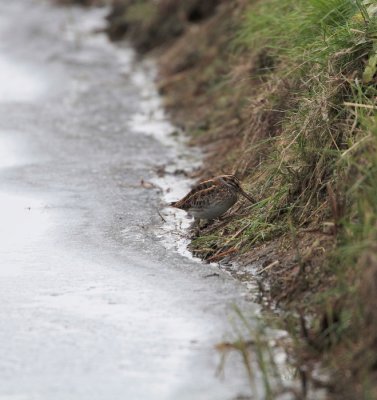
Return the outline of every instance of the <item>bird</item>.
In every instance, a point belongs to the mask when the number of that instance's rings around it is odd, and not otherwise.
[[[181,199],[175,202],[170,203],[170,206],[186,211],[188,215],[194,217],[195,223],[199,226],[201,218],[210,221],[221,216],[237,202],[240,194],[249,200],[250,202],[255,203],[254,199],[242,189],[239,179],[234,175],[220,175],[199,183],[193,187],[189,193]]]

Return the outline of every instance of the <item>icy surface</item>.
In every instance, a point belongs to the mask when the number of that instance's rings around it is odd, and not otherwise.
[[[0,317],[0,399],[34,400],[125,400],[212,400],[232,399],[241,394],[249,394],[249,388],[241,360],[235,356],[229,358],[225,368],[225,379],[215,375],[220,359],[213,346],[232,335],[231,306],[236,304],[252,315],[258,309],[245,301],[244,288],[214,266],[204,265],[167,249],[163,242],[162,221],[157,211],[165,208],[159,188],[142,186],[139,182],[158,182],[154,172],[156,165],[174,166],[178,148],[171,143],[168,135],[171,128],[159,106],[148,71],[136,63],[131,49],[119,49],[108,43],[105,35],[94,33],[103,23],[104,9],[55,8],[37,0],[13,0],[0,3]],[[176,185],[178,180],[168,174],[163,185]],[[204,278],[214,272],[219,274],[209,278]]]

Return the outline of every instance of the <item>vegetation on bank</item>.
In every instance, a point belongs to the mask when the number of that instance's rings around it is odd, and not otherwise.
[[[377,91],[376,87],[377,51],[377,6],[375,1],[355,0],[187,0],[181,2],[174,0],[117,0],[109,17],[109,34],[114,39],[127,36],[141,52],[154,51],[158,54],[160,66],[159,86],[166,99],[167,106],[176,122],[186,130],[194,143],[203,145],[207,150],[206,164],[200,174],[209,176],[224,172],[236,172],[243,180],[245,186],[258,200],[257,204],[236,206],[231,217],[211,225],[192,243],[192,250],[204,258],[215,261],[230,255],[245,263],[259,262],[258,276],[269,283],[271,297],[286,310],[291,331],[302,339],[300,357],[306,361],[319,360],[331,370],[332,380],[326,384],[334,399],[377,399],[377,196]]]

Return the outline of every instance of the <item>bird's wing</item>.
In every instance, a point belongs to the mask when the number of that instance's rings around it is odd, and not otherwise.
[[[171,203],[171,206],[178,208],[184,209],[185,210],[190,208],[192,203],[196,204],[199,199],[203,197],[203,195],[208,193],[208,190],[212,190],[213,187],[217,186],[217,182],[211,179],[210,180],[204,181],[200,183],[193,187],[191,191],[185,196],[181,199],[176,202]]]

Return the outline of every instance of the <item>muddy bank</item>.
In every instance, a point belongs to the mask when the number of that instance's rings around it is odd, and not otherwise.
[[[109,18],[109,35],[115,39],[126,37],[143,53],[150,51],[159,59],[160,73],[158,84],[166,105],[176,123],[183,128],[195,144],[202,145],[206,154],[206,162],[199,176],[206,177],[225,172],[236,172],[243,180],[246,187],[259,201],[255,206],[237,205],[228,220],[210,225],[191,245],[192,251],[203,258],[225,264],[230,260],[239,262],[240,266],[232,273],[258,280],[269,301],[285,310],[286,325],[297,339],[296,357],[305,367],[305,378],[327,387],[331,398],[375,398],[376,320],[373,302],[376,292],[375,278],[376,274],[375,249],[377,212],[375,191],[376,165],[374,86],[376,68],[373,60],[375,12],[366,2],[357,3],[344,1],[338,8],[331,4],[308,5],[286,1],[251,2],[246,0],[209,2],[205,12],[196,1],[185,2],[185,6],[171,0],[159,2],[123,0],[117,2]],[[331,381],[318,379],[311,371],[318,361],[331,370]]]

